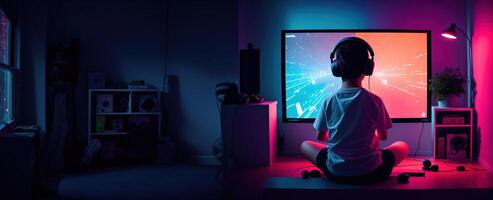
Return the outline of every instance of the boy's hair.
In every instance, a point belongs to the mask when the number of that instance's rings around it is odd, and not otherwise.
[[[343,72],[341,76],[342,80],[349,80],[356,79],[362,76],[364,73],[369,57],[368,51],[366,47],[355,41],[349,41],[342,44],[335,52],[337,59],[341,64],[343,68]]]

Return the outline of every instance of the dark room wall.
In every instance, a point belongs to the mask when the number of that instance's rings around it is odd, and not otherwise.
[[[16,97],[18,112],[16,111],[16,116],[20,123],[35,124],[44,129],[46,127],[45,112],[45,55],[46,41],[47,19],[47,5],[44,1],[38,0],[23,0],[21,3],[21,12],[19,23],[20,27],[20,57],[19,70],[17,77]]]
[[[491,55],[493,54],[493,2],[488,0],[473,0],[473,15],[472,22],[473,36],[472,40],[473,52],[473,66],[476,85],[476,96],[475,101],[478,120],[478,124],[480,147],[479,158],[481,162],[491,170],[493,170],[493,126],[492,122],[493,118],[493,110],[491,107],[491,99],[493,99],[493,93],[491,87],[493,84],[493,72],[491,69],[493,65],[493,59]]]
[[[79,141],[83,143],[87,141],[87,72],[103,72],[107,80],[123,86],[133,80],[144,80],[149,84],[161,90],[163,84],[164,70],[163,31],[165,15],[162,1],[156,0],[109,0],[105,1],[91,0],[52,0],[50,3],[48,37],[47,45],[52,46],[56,45],[61,41],[68,42],[72,39],[79,38],[81,42],[79,80],[76,85],[76,92],[77,133]]]
[[[376,28],[395,29],[423,29],[432,31],[432,71],[437,72],[447,66],[456,66],[466,70],[466,47],[463,41],[449,41],[441,37],[439,33],[453,22],[465,30],[466,24],[466,4],[464,0],[438,0],[430,1],[426,0],[408,1],[383,0],[375,1],[351,0],[340,1],[312,0],[305,1],[295,0],[276,0],[266,1],[256,0],[252,1],[246,0],[239,0],[239,29],[243,31],[239,35],[239,44],[243,46],[248,42],[254,42],[261,50],[261,93],[266,99],[278,101],[278,111],[279,121],[281,121],[281,54],[281,42],[280,33],[282,29],[372,29]],[[279,127],[280,133],[285,139],[284,154],[299,154],[299,145],[303,140],[315,138],[311,124],[296,124],[282,123]],[[381,145],[385,145],[396,140],[403,140],[410,144],[411,152],[415,150],[422,125],[418,123],[410,123],[408,124],[397,124],[390,130],[389,139]],[[427,123],[424,128],[421,146],[419,154],[431,154],[432,150],[431,135],[431,128]]]
[[[169,5],[169,28],[168,73],[178,77],[178,84],[170,87],[178,87],[178,93],[170,98],[178,100],[180,104],[170,105],[169,116],[169,126],[181,146],[182,152],[191,155],[193,159],[199,162],[209,162],[215,159],[211,156],[213,142],[220,137],[220,127],[219,116],[215,94],[215,87],[217,83],[225,81],[237,81],[239,77],[238,51],[237,6],[236,1],[224,0],[201,1],[197,0],[172,0]]]
[[[122,82],[142,79],[162,90],[163,88],[165,53],[166,26],[168,30],[168,54],[167,68],[168,74],[178,78],[170,81],[169,90],[173,92],[168,107],[166,131],[170,133],[177,142],[177,146],[184,157],[209,160],[212,156],[212,146],[215,140],[220,137],[219,115],[217,110],[214,90],[216,83],[227,80],[236,81],[238,76],[237,35],[237,12],[236,1],[222,0],[209,1],[191,0],[182,1],[176,0],[163,1],[159,0],[51,0],[50,7],[48,41],[51,46],[61,40],[68,41],[73,38],[81,38],[81,67],[79,71],[77,106],[77,118],[79,140],[85,143],[87,130],[87,72],[98,71],[104,72],[107,80]],[[166,11],[168,11],[168,19],[166,22]]]

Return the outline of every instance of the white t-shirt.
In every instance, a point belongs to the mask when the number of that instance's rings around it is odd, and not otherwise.
[[[381,165],[382,161],[377,137],[375,135],[375,130],[386,130],[392,127],[391,121],[381,98],[363,88],[342,88],[333,95],[326,98],[314,123],[314,128],[319,131],[328,131],[329,133],[327,166],[330,172],[339,176],[357,176],[366,174],[374,170]]]

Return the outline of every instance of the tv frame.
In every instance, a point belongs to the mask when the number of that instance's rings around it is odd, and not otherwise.
[[[290,33],[333,33],[356,32],[361,32],[402,33],[427,33],[427,72],[428,88],[429,86],[429,81],[431,77],[431,34],[431,30],[403,29],[298,29],[296,30],[281,30],[281,67],[282,101],[282,117],[284,123],[313,123],[316,118],[287,118],[286,106],[286,87],[285,80],[286,82],[285,65],[285,34]],[[430,92],[431,91],[427,90],[427,116],[424,118],[391,118],[393,123],[419,123],[430,122],[431,116],[431,97]],[[331,54],[327,51],[327,55]]]

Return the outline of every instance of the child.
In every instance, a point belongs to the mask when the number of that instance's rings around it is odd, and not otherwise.
[[[367,42],[357,37],[350,37],[342,40],[338,43],[331,54],[331,66],[333,75],[342,78],[342,87],[333,95],[326,98],[313,125],[316,130],[317,140],[327,142],[327,145],[311,141],[304,141],[301,146],[301,150],[305,157],[322,170],[329,179],[339,182],[348,183],[369,183],[385,180],[390,174],[394,166],[406,158],[409,150],[408,145],[400,140],[381,150],[379,146],[378,140],[387,140],[387,129],[392,127],[391,121],[381,98],[363,88],[362,83],[365,75],[371,75],[373,71],[373,51]],[[370,53],[371,59],[367,54]]]

